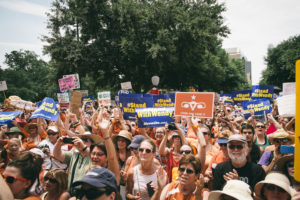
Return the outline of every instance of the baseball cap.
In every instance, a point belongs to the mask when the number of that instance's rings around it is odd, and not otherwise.
[[[146,139],[145,136],[141,135],[138,135],[134,136],[130,145],[129,144],[129,148],[132,148],[137,149],[140,145],[142,141]]]
[[[231,142],[232,141],[239,141],[244,143],[247,144],[247,141],[245,137],[239,134],[233,134],[235,135],[231,135],[229,138],[227,143]]]

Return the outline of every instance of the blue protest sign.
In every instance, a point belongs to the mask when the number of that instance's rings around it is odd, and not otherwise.
[[[0,124],[7,124],[9,123],[13,120],[19,115],[23,113],[22,111],[11,111],[9,112],[0,112]]]
[[[247,101],[251,100],[251,90],[245,90],[241,91],[233,91],[232,94],[232,98],[235,104],[245,102],[243,101]]]
[[[139,95],[128,94],[132,97],[127,97],[129,95],[126,95],[126,97],[121,96],[120,97],[120,105],[119,105],[124,114],[124,116],[123,116],[125,120],[135,120],[136,116],[136,108],[144,108],[153,107],[153,99],[149,97],[142,97]]]
[[[255,100],[251,101],[243,102],[243,106],[244,110],[251,112],[252,110],[254,113],[254,115],[264,115],[264,112],[269,113],[270,113],[272,109],[271,106],[270,101],[267,99],[258,99],[260,100]]]
[[[171,93],[173,94],[167,94],[153,95],[154,107],[175,107],[175,93]]]
[[[232,105],[233,103],[232,94],[220,94],[220,100],[221,98],[225,105],[226,103]]]
[[[274,88],[274,86],[257,85],[253,85],[255,86],[252,86],[252,93],[251,97],[252,99],[267,98],[271,98],[269,99],[273,98]]]
[[[82,103],[91,104],[94,100],[95,99],[91,96],[84,96],[86,97],[82,97]]]
[[[42,118],[48,120],[57,121],[59,113],[57,108],[58,104],[51,98],[47,97],[43,99],[44,100],[40,102],[38,108],[35,112],[33,112],[31,117],[30,118],[30,119],[37,118]]]
[[[174,115],[174,107],[158,107],[156,108],[154,107],[150,108],[137,108],[136,110],[138,121],[138,126],[139,128],[152,127],[161,127],[165,126],[166,123],[170,123],[174,121],[172,118]]]

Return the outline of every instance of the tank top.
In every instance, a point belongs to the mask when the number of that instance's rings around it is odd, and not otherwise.
[[[134,182],[133,192],[132,192],[135,196],[137,191],[138,193],[139,191],[141,199],[145,200],[149,200],[152,198],[150,197],[149,197],[146,184],[152,181],[157,188],[157,177],[156,172],[150,175],[145,175],[141,173],[139,169],[139,165],[135,166],[133,170],[134,170],[133,178]]]
[[[174,158],[172,150],[171,150],[169,154],[169,158],[166,165],[166,170],[168,177],[168,181],[171,182],[172,180],[172,170],[174,167],[178,167],[179,165],[179,159],[177,162]]]

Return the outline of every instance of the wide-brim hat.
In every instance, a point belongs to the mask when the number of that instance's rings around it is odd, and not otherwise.
[[[286,155],[280,158],[276,161],[274,166],[276,166],[279,171],[284,171],[285,165],[286,163],[294,160],[294,154],[289,154],[291,155]]]
[[[24,127],[25,131],[29,132],[29,128],[31,127],[35,127],[38,128],[38,127],[37,123],[28,123],[27,125],[26,123],[25,129]]]
[[[26,137],[24,135],[18,127],[11,127],[9,131],[5,133],[7,136],[13,133],[19,133],[22,137],[22,138]]]
[[[87,138],[91,139],[92,140],[94,144],[96,144],[102,141],[101,137],[99,135],[93,134],[89,132],[85,132],[82,134],[77,135],[78,137],[82,139]]]
[[[112,139],[115,144],[117,142],[117,138],[120,137],[122,137],[129,141],[129,144],[132,140],[132,136],[131,133],[126,130],[121,130],[118,135],[114,135],[113,134]]]
[[[290,196],[292,196],[292,192],[290,188],[290,182],[288,178],[285,175],[278,172],[272,172],[266,175],[265,180],[258,182],[255,186],[254,190],[256,197],[261,198],[262,200],[261,191],[262,189],[264,184],[272,184],[281,188],[287,192]]]
[[[294,137],[296,136],[292,135],[291,135],[285,131],[283,130],[285,129],[279,129],[273,133],[268,135],[268,138],[271,143],[274,144],[274,139],[277,138],[287,138],[291,140],[293,144],[294,142]]]
[[[239,180],[229,180],[224,187],[223,190],[218,190],[210,192],[209,197],[208,195],[208,200],[214,200],[219,199],[219,197],[223,194],[230,196],[239,200],[253,200],[251,193],[250,186],[244,182]]]

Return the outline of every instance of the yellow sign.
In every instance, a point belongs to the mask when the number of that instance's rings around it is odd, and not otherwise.
[[[295,131],[295,152],[294,165],[295,173],[294,178],[298,181],[300,181],[300,102],[299,104],[300,100],[300,60],[297,60],[296,63],[296,117],[295,126],[296,124]]]

